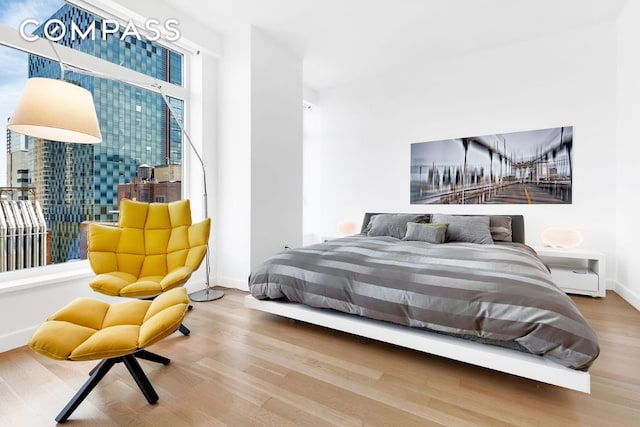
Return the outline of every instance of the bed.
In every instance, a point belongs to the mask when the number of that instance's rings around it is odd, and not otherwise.
[[[589,368],[600,352],[597,337],[572,300],[552,282],[549,271],[533,250],[524,244],[524,219],[518,215],[463,215],[367,213],[360,234],[282,252],[267,259],[253,270],[249,280],[250,295],[245,298],[245,305],[250,308],[375,339],[480,366],[588,393],[590,389]]]

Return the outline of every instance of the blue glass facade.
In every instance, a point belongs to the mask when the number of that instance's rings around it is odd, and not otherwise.
[[[49,141],[35,141],[31,155],[33,181],[52,235],[52,262],[61,262],[79,257],[78,246],[79,226],[82,221],[111,221],[116,219],[118,184],[130,183],[137,173],[138,166],[143,163],[153,166],[182,163],[182,135],[160,95],[124,83],[67,72],[65,79],[76,83],[92,92],[103,139],[102,143],[93,145],[71,144]],[[182,85],[182,55],[155,43],[143,40],[131,35],[122,38],[122,32],[101,37],[102,19],[79,8],[66,4],[50,17],[66,24],[67,30],[59,43],[161,80]],[[29,77],[44,77],[59,78],[61,74],[60,65],[30,54],[29,61]],[[85,39],[72,36],[71,21],[83,31],[95,22],[95,34]],[[174,110],[182,117],[183,101],[171,99]],[[42,26],[33,33],[43,37]]]

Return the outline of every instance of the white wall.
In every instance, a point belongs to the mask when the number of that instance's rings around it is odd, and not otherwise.
[[[225,54],[220,62],[218,87],[219,99],[219,114],[218,155],[216,167],[217,177],[217,207],[213,220],[215,225],[217,257],[216,283],[231,287],[246,288],[250,267],[251,223],[251,172],[250,168],[251,148],[251,130],[250,53],[251,43],[249,26],[225,35]]]
[[[302,246],[302,101],[303,97],[302,82],[302,61],[292,53],[276,44],[257,28],[252,28],[251,35],[251,241],[251,267],[255,266],[269,256],[288,247]]]
[[[640,229],[637,218],[637,196],[639,192],[637,185],[637,174],[640,132],[640,52],[640,2],[628,2],[623,10],[618,23],[618,121],[616,205],[617,209],[616,228],[616,262],[612,267],[616,268],[617,277],[616,290],[628,301],[640,310],[640,263],[638,257],[638,241],[640,241]]]
[[[608,264],[614,266],[616,246],[611,226],[616,220],[616,118],[616,22],[611,22],[544,38],[444,60],[425,57],[421,66],[378,76],[319,92],[319,101],[322,106],[323,177],[319,204],[324,207],[318,230],[319,234],[335,234],[335,225],[344,220],[359,222],[366,211],[409,212],[413,211],[491,213],[520,213],[525,215],[528,244],[540,244],[540,231],[549,226],[572,226],[581,229],[586,239],[582,245],[606,252]],[[410,143],[451,138],[556,127],[563,125],[574,125],[574,180],[573,203],[569,205],[420,206],[409,204]],[[606,277],[616,277],[611,270]],[[407,52],[419,56],[421,52]]]
[[[307,245],[320,242],[322,237],[317,231],[317,226],[321,221],[321,213],[322,209],[320,197],[322,185],[322,164],[318,160],[322,155],[322,133],[321,120],[322,116],[321,109],[317,103],[313,103],[305,98],[306,106],[303,111],[303,231],[303,244]]]
[[[250,26],[241,26],[225,34],[224,57],[220,62],[219,101],[218,180],[217,215],[217,284],[248,290],[247,280],[252,266],[288,246],[300,246],[302,240],[302,60],[276,44],[258,29]]]

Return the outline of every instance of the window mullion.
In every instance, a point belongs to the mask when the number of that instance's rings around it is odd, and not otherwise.
[[[188,97],[187,88],[167,82],[158,80],[141,73],[74,49],[55,43],[55,50],[64,63],[72,66],[93,71],[97,73],[104,74],[105,78],[114,78],[158,93],[154,85],[161,84],[162,88],[166,95],[184,100]],[[5,25],[0,25],[0,44],[8,47],[17,49],[27,53],[37,55],[58,63],[56,55],[50,42],[42,38],[32,41],[23,40],[18,31]]]

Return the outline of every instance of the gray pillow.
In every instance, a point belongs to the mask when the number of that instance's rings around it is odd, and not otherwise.
[[[512,236],[512,218],[509,216],[495,216],[491,215],[490,218],[490,230],[493,241],[511,242],[513,241]]]
[[[435,214],[432,217],[432,223],[448,223],[447,234],[447,242],[465,242],[485,244],[494,244],[493,240],[491,236],[490,227],[490,219],[488,215],[479,216],[455,215]]]
[[[447,227],[448,224],[420,223],[409,222],[407,225],[407,231],[403,240],[409,241],[422,241],[430,243],[439,244],[445,242]]]
[[[407,228],[407,223],[412,222],[420,223],[424,222],[428,222],[430,216],[421,214],[378,214],[371,217],[369,224],[366,229],[366,236],[387,236],[394,237],[398,239],[403,239],[405,236]]]

